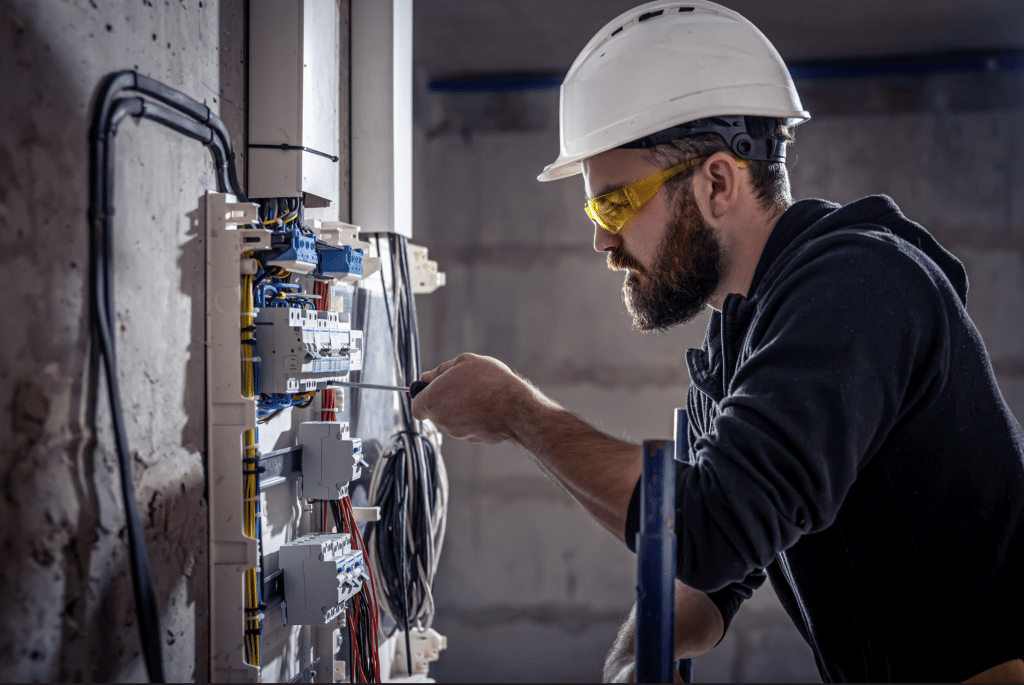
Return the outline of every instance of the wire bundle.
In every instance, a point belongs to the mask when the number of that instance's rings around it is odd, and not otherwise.
[[[444,536],[448,493],[447,475],[439,452],[422,431],[423,426],[412,415],[412,399],[403,394],[400,398],[400,429],[391,439],[374,471],[367,496],[371,503],[381,508],[381,522],[369,524],[367,531],[371,567],[375,576],[381,579],[381,592],[377,595],[382,607],[405,632],[408,671],[412,674],[409,628],[414,624],[420,628],[430,627],[434,613],[432,590]],[[388,302],[388,288],[385,282],[385,304],[392,333],[398,383],[407,386],[420,375],[419,341],[406,238],[390,233],[389,242],[392,303]],[[381,247],[379,237],[376,245],[379,253]]]
[[[371,564],[374,574],[382,579],[382,594],[378,596],[383,608],[408,635],[409,627],[414,624],[420,628],[430,627],[435,611],[432,594],[433,580],[436,573],[445,531],[448,484],[444,465],[432,443],[421,435],[403,431],[391,441],[374,471],[369,490],[369,497],[375,506],[381,506],[381,521],[370,525],[367,535],[371,548]]]
[[[349,639],[352,682],[381,683],[380,665],[378,652],[379,620],[379,610],[373,570],[369,569],[370,580],[369,587],[364,583],[358,594],[352,598],[352,609],[346,612],[350,633]],[[365,561],[367,557],[367,549],[356,523],[350,498],[346,496],[339,501],[330,501],[331,510],[338,530],[352,535],[352,546],[363,553]]]

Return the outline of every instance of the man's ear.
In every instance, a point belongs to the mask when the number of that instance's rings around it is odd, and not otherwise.
[[[730,212],[740,199],[740,181],[739,168],[735,159],[728,152],[719,152],[710,156],[697,171],[693,178],[694,197],[700,209],[707,219],[717,219]]]

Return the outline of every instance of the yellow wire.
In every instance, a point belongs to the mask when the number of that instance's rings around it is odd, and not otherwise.
[[[243,518],[243,533],[250,538],[256,538],[257,504],[257,475],[254,468],[246,468],[252,462],[243,462]],[[258,604],[259,570],[255,568],[245,571],[246,608],[253,611],[246,612],[245,626],[247,630],[257,630],[260,626],[260,619],[257,612]],[[252,275],[243,275],[241,287],[241,327],[245,329],[253,326],[255,314],[254,309]],[[255,363],[251,361],[242,361],[242,395],[250,398],[255,396]],[[261,654],[260,635],[255,633],[245,633],[246,649],[249,663],[261,668]],[[249,429],[244,432],[244,458],[255,458],[257,451],[255,429]],[[242,345],[242,352],[245,357],[254,357],[254,348],[250,345]],[[243,341],[255,340],[252,331],[245,331],[240,335]],[[252,251],[241,255],[246,258],[252,256]]]
[[[262,222],[262,225],[267,226],[276,224],[279,222],[283,224],[291,223],[293,221],[297,218],[297,210],[287,213],[282,217],[275,218]]]

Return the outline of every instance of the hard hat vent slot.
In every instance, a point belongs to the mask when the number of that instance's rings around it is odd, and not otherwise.
[[[657,11],[645,13],[638,18],[638,22],[642,22],[653,17],[662,15],[664,12],[664,10],[657,10]]]

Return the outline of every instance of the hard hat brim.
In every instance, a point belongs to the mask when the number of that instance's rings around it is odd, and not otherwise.
[[[544,168],[536,179],[541,182],[545,182],[563,179],[582,173],[584,160],[625,144],[632,141],[616,139],[612,142],[586,151],[568,155],[562,154],[553,162]],[[788,126],[796,126],[809,120],[812,116],[805,110],[770,112],[759,108],[758,113],[748,112],[711,110],[693,117],[689,120],[718,116],[744,115],[785,118]],[[667,128],[688,122],[667,122],[651,129],[654,130]]]

